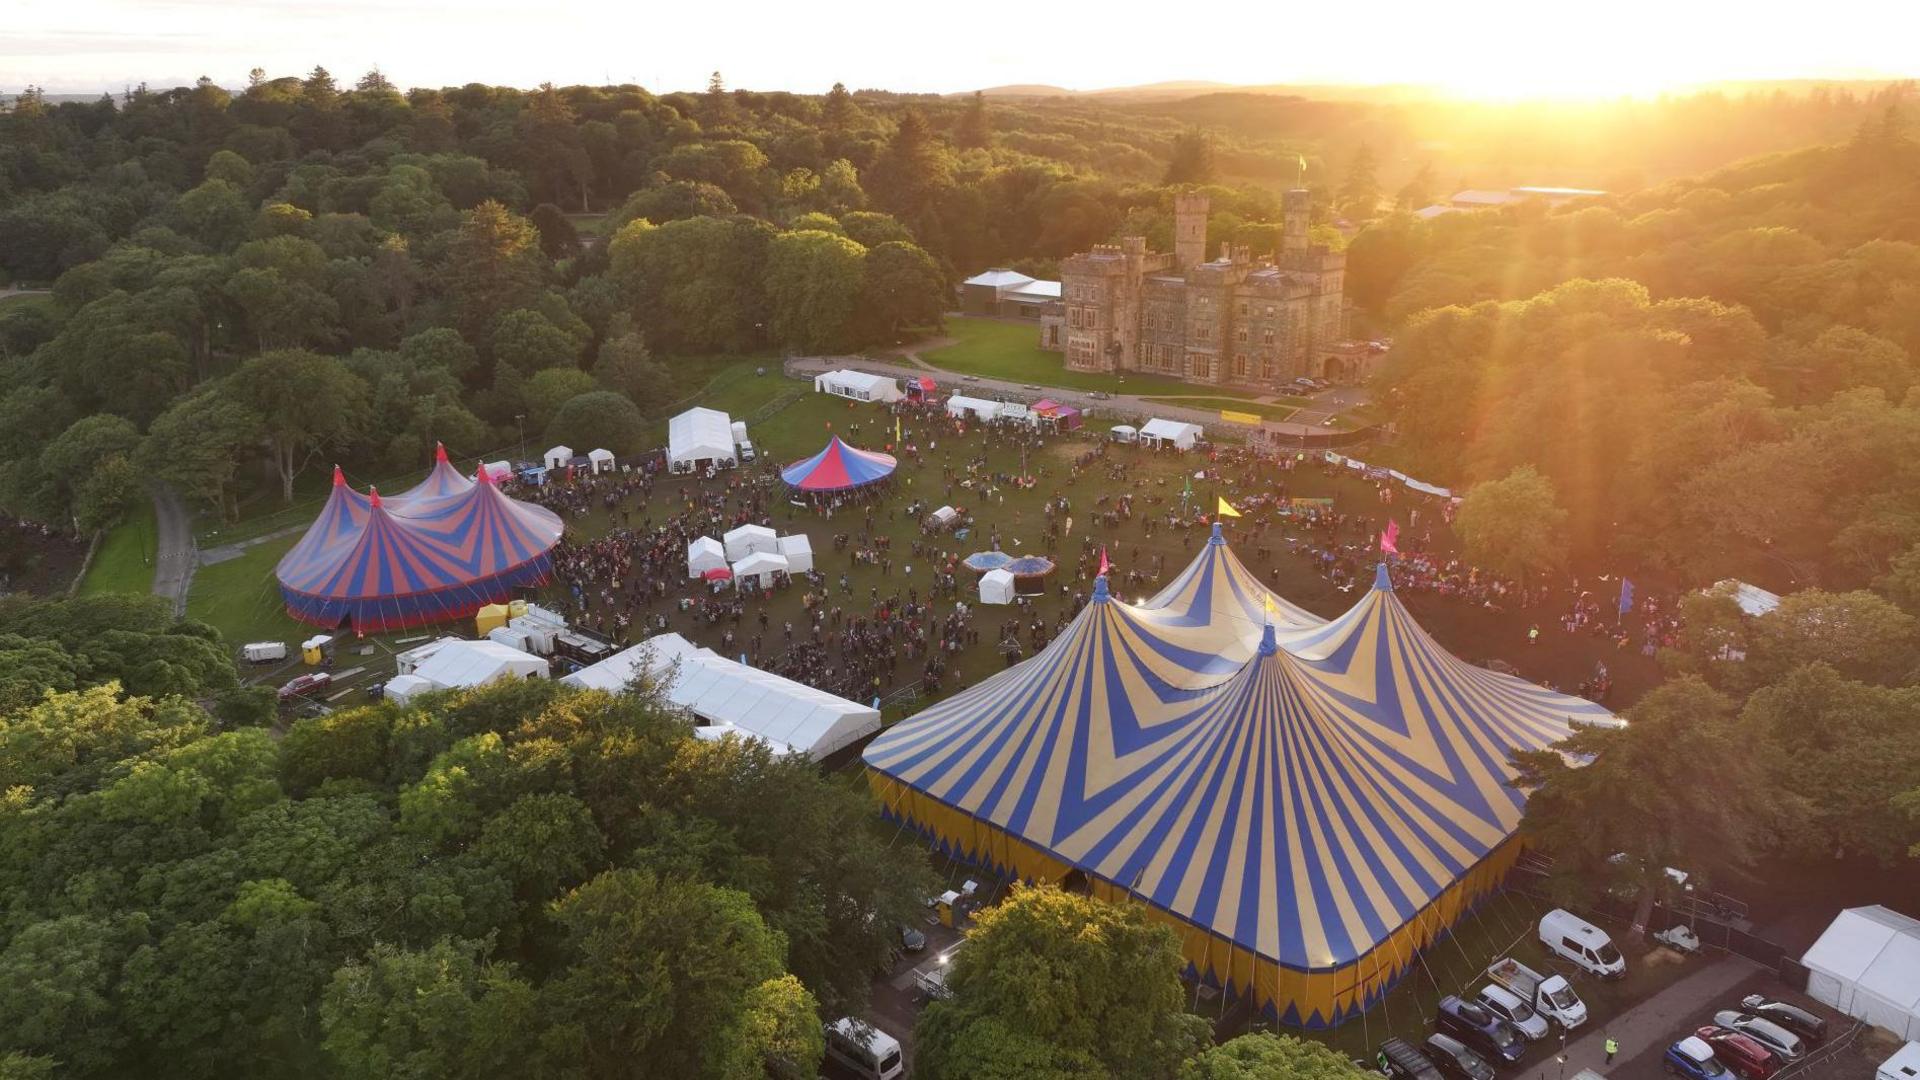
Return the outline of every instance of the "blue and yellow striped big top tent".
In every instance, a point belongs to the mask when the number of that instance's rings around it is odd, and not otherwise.
[[[1579,724],[1620,724],[1601,706],[1460,661],[1427,636],[1396,599],[1383,566],[1372,589],[1343,616],[1327,621],[1275,598],[1229,553],[1218,533],[1176,582],[1144,605],[1123,604],[1099,578],[1088,607],[1041,653],[887,730],[864,752],[870,780],[886,812],[960,859],[1024,880],[1083,880],[1097,897],[1146,904],[1180,935],[1191,976],[1245,995],[1272,1021],[1306,1027],[1331,1027],[1364,1012],[1418,960],[1418,953],[1500,883],[1516,855],[1524,793],[1507,786],[1509,750],[1546,748]]]

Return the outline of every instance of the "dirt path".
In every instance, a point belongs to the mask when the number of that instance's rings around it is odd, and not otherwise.
[[[184,614],[188,592],[198,560],[188,513],[177,493],[169,485],[157,484],[151,489],[156,516],[156,548],[153,593],[171,599],[177,615]]]

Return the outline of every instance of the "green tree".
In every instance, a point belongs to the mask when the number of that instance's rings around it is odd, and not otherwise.
[[[1565,545],[1558,532],[1567,515],[1558,505],[1552,483],[1530,466],[1519,466],[1500,480],[1486,481],[1471,488],[1461,503],[1455,525],[1467,555],[1474,563],[1521,580],[1561,564]]]
[[[369,422],[367,386],[338,360],[302,350],[281,350],[250,358],[222,385],[232,401],[262,418],[274,468],[282,483],[283,501],[292,503],[294,479],[322,453],[341,448],[363,432]]]
[[[991,129],[983,92],[975,91],[962,112],[955,130],[954,145],[963,149],[985,148],[991,143]]]
[[[1398,209],[1411,212],[1433,204],[1438,183],[1431,162],[1423,162],[1420,168],[1410,180],[1397,191],[1395,202]]]
[[[1323,1044],[1292,1036],[1265,1032],[1256,1032],[1236,1037],[1218,1046],[1210,1046],[1181,1066],[1177,1080],[1362,1080],[1372,1074],[1355,1066],[1348,1058]]]
[[[532,1073],[539,1062],[535,989],[507,963],[488,961],[483,944],[442,938],[424,949],[411,950],[389,943],[376,944],[363,959],[350,960],[333,973],[320,1007],[325,1049],[343,1076],[365,1080],[400,1077],[410,1080],[446,1080],[484,1074]]]
[[[249,234],[253,211],[238,188],[226,180],[210,179],[181,195],[171,208],[169,223],[182,234],[199,241],[215,251],[229,251]]]
[[[534,208],[530,215],[530,221],[539,232],[541,249],[546,256],[555,260],[569,258],[578,253],[580,246],[580,238],[572,222],[560,208],[550,203],[543,203]]]
[[[768,254],[766,291],[772,317],[771,334],[775,341],[812,352],[838,352],[850,346],[856,333],[853,322],[863,292],[866,251],[855,242],[833,233],[816,231],[784,232],[773,238]]]
[[[465,378],[477,368],[478,360],[475,350],[451,328],[434,327],[409,336],[400,343],[400,353],[403,359],[418,367],[443,369],[458,378]]]
[[[504,313],[497,319],[491,341],[492,352],[497,362],[510,365],[525,377],[550,368],[577,368],[577,343],[536,310],[520,309]]]
[[[264,419],[250,408],[210,385],[179,399],[153,421],[137,455],[143,470],[149,475],[167,481],[188,498],[215,509],[222,521],[231,520],[236,512],[234,481],[241,459],[265,436]]]
[[[1214,144],[1211,135],[1197,129],[1189,129],[1176,135],[1173,140],[1169,160],[1162,181],[1165,185],[1208,184],[1214,182],[1216,170]]]
[[[1760,755],[1744,752],[1749,743],[1733,719],[1733,702],[1695,677],[1685,677],[1660,685],[1629,710],[1624,729],[1583,728],[1551,749],[1515,753],[1513,786],[1529,792],[1521,832],[1552,855],[1563,886],[1575,882],[1588,891],[1618,881],[1636,893],[1634,934],[1643,934],[1654,902],[1671,885],[1665,867],[1678,867],[1706,875],[1747,868],[1769,838],[1787,805],[1768,781]],[[1696,767],[1706,759],[1717,763],[1711,770]],[[1591,757],[1583,766],[1571,762]]]
[[[635,452],[645,440],[645,421],[635,403],[624,395],[609,391],[598,390],[576,395],[562,404],[547,427],[547,436],[552,442],[591,448],[605,448],[621,455]]]
[[[230,184],[237,189],[246,189],[254,180],[254,167],[241,155],[230,150],[223,149],[215,152],[208,160],[204,172],[204,178],[208,180],[220,180]]]
[[[502,203],[488,199],[464,215],[460,227],[448,244],[446,265],[442,277],[451,299],[456,329],[469,341],[489,341],[496,316],[529,305],[544,288],[546,268],[539,246],[540,236],[533,224],[511,212]]]
[[[746,351],[762,341],[767,318],[766,279],[768,250],[775,233],[766,223],[702,217],[670,222],[657,226],[639,220],[624,226],[609,244],[609,276],[631,303],[637,324],[647,328],[654,346],[668,352]]]
[[[630,332],[607,339],[601,346],[591,374],[603,388],[623,394],[636,401],[645,400],[658,394],[667,383],[667,373],[662,365],[654,361],[642,335],[637,332]]]
[[[948,981],[954,997],[927,1007],[918,1026],[917,1071],[930,1078],[1019,1075],[1011,1070],[1036,1070],[1029,1075],[1154,1078],[1167,1076],[1208,1042],[1206,1023],[1184,1011],[1179,940],[1137,906],[1108,904],[1048,886],[1016,888],[1007,900],[980,913],[966,948],[956,955]]]
[[[526,382],[522,392],[522,398],[528,423],[537,428],[544,429],[565,402],[576,396],[600,389],[600,384],[593,375],[575,368],[550,368],[536,373]]]
[[[868,249],[864,260],[860,298],[857,305],[858,336],[862,343],[889,343],[908,327],[939,327],[952,298],[938,265],[925,251],[910,243],[893,241]]]
[[[1337,205],[1341,212],[1353,219],[1367,220],[1376,216],[1381,196],[1377,173],[1378,167],[1371,147],[1363,142],[1354,152],[1339,190]]]
[[[1911,682],[1920,671],[1914,659],[1915,644],[1920,644],[1920,620],[1870,591],[1831,593],[1813,588],[1787,595],[1775,610],[1751,623],[1748,663],[1756,680],[1768,681],[1803,663],[1824,662],[1848,677],[1879,683]]]
[[[54,1058],[81,1075],[102,1071],[115,1060],[129,1040],[119,990],[118,972],[128,956],[148,935],[145,917],[131,914],[107,918],[73,915],[35,922],[13,935],[0,955],[0,976],[11,989],[0,997],[0,1037],[11,1051]]]

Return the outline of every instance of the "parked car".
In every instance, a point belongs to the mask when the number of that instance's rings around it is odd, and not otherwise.
[[[978,377],[971,375],[961,375],[961,381],[970,383],[979,381]]]
[[[285,702],[327,689],[332,683],[332,675],[323,671],[299,675],[278,689],[278,701]]]
[[[1778,1055],[1789,1064],[1805,1055],[1806,1047],[1801,1038],[1770,1020],[1737,1010],[1723,1010],[1715,1014],[1714,1023],[1750,1037]]]
[[[1530,1041],[1536,1041],[1545,1037],[1550,1033],[1550,1026],[1545,1016],[1535,1010],[1511,991],[1503,987],[1491,984],[1481,988],[1477,996],[1477,1002],[1495,1016],[1510,1023]]]
[[[1524,1053],[1525,1039],[1513,1025],[1495,1016],[1481,1005],[1451,995],[1441,999],[1433,1022],[1440,1033],[1454,1036],[1495,1064],[1516,1062]]]
[[[1023,384],[1024,389],[1032,391],[1040,391],[1044,388],[1035,384]]]
[[[918,953],[925,949],[927,941],[924,933],[910,926],[902,925],[899,929],[902,948],[908,953]]]
[[[1443,1076],[1457,1080],[1493,1080],[1496,1072],[1486,1060],[1452,1036],[1437,1033],[1427,1036],[1422,1048],[1425,1056],[1433,1062]]]
[[[1379,1072],[1391,1080],[1443,1080],[1439,1071],[1432,1061],[1410,1043],[1398,1038],[1389,1038],[1381,1044],[1376,1055],[1376,1065]]]
[[[1728,1072],[1724,1065],[1717,1059],[1709,1045],[1696,1036],[1689,1036],[1671,1045],[1663,1056],[1662,1065],[1667,1074],[1693,1080],[1728,1080]]]
[[[1112,396],[1109,392],[1095,390],[1088,393],[1088,397],[1095,400],[1110,400]]]
[[[1717,1058],[1742,1080],[1767,1080],[1784,1065],[1779,1056],[1749,1036],[1726,1028],[1710,1025],[1697,1029],[1696,1036],[1707,1043]]]
[[[824,1026],[826,1059],[836,1066],[864,1080],[893,1080],[905,1074],[900,1044],[893,1036],[859,1019],[842,1018]]]
[[[1562,1027],[1570,1030],[1584,1024],[1587,1018],[1587,1009],[1582,1000],[1573,991],[1563,975],[1538,973],[1516,959],[1509,957],[1497,960],[1487,968],[1487,975],[1498,985],[1532,1006],[1537,1013],[1560,1023]]]
[[[1626,969],[1625,959],[1603,930],[1565,910],[1555,908],[1541,918],[1538,929],[1539,940],[1551,953],[1570,961],[1588,973],[1605,978],[1619,978],[1624,976]]]
[[[1742,1000],[1741,1006],[1747,1012],[1767,1020],[1799,1036],[1810,1047],[1816,1047],[1822,1044],[1827,1036],[1827,1021],[1805,1009],[1783,1002],[1769,1000],[1759,995],[1749,995]]]

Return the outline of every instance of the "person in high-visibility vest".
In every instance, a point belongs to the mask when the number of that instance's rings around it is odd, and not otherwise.
[[[1609,1036],[1605,1041],[1604,1045],[1606,1057],[1606,1063],[1610,1065],[1619,1049],[1619,1045],[1613,1037]]]

